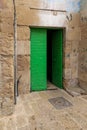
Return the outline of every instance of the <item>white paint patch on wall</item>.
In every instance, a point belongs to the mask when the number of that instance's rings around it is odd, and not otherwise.
[[[61,10],[65,11],[66,10],[68,12],[79,12],[80,10],[80,6],[81,0],[32,0],[34,1],[30,0],[29,4],[27,3],[26,3],[29,7],[34,8],[46,9]]]
[[[53,9],[66,10],[68,12],[79,12],[80,10],[80,4],[81,0],[44,0],[45,4],[47,7],[48,8]]]
[[[67,20],[66,17],[66,13],[60,13],[55,11],[49,12],[45,11],[47,12],[39,12],[38,15],[39,22],[39,26],[45,26],[50,27],[48,26],[53,27],[66,27]]]
[[[58,10],[66,10],[66,1],[64,0],[45,0],[46,5],[47,3],[47,8]]]

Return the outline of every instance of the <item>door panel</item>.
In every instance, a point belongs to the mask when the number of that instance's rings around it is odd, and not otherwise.
[[[47,63],[46,59],[47,53],[46,55],[47,51],[46,49],[47,49],[46,45],[47,46],[46,44],[47,40],[47,33],[46,29],[42,29],[32,28],[31,31],[31,90],[34,91],[38,91],[45,90],[47,87],[47,78],[46,65],[47,65],[46,61]]]
[[[63,86],[62,81],[63,83],[62,78],[63,73],[62,62],[62,57],[63,49],[62,51],[63,37],[63,31],[61,30],[55,30],[54,32],[53,30],[52,39],[52,83],[59,87],[59,88],[63,88]]]

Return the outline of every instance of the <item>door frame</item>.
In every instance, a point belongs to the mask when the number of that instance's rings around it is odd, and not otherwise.
[[[60,29],[63,30],[63,40],[62,45],[63,43],[62,48],[62,85],[63,85],[62,89],[64,89],[64,77],[63,79],[64,75],[64,69],[65,65],[64,67],[65,61],[65,57],[64,59],[65,55],[64,51],[65,49],[63,48],[65,48],[66,34],[66,27],[53,27],[49,26],[51,27],[43,26],[45,27],[41,26],[29,26],[30,30],[30,69],[31,67],[31,29],[34,28],[38,28],[39,29],[40,28],[45,29],[58,30]],[[31,68],[30,71],[30,92],[32,92],[31,85]],[[61,88],[60,87],[60,89],[61,89]]]

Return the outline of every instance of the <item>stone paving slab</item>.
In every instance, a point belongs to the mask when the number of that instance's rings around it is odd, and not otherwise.
[[[87,96],[85,95],[86,96],[73,97],[71,96],[63,90],[57,89],[59,90],[53,90],[38,92],[33,92],[26,95],[22,95],[18,97],[18,102],[16,106],[15,105],[15,110],[13,115],[6,117],[4,117],[0,118],[0,130],[87,130]],[[67,108],[61,109],[55,109],[55,107],[47,100],[50,98],[52,98],[61,97],[61,96],[68,100],[68,101],[72,103],[72,106]]]

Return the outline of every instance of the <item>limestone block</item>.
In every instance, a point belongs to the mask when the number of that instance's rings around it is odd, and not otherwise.
[[[24,71],[25,69],[29,70],[30,64],[30,56],[23,56],[21,55],[17,57],[17,63],[18,67],[17,70],[20,71]]]
[[[30,2],[30,7],[32,7],[36,8],[34,7],[39,8],[49,9],[62,10],[66,10],[66,2],[65,1],[61,2],[63,1],[50,1],[38,0],[40,1],[36,0],[32,1],[32,0]]]
[[[81,29],[81,38],[82,40],[87,39],[87,26],[83,26]]]
[[[62,12],[47,11],[38,11],[32,10],[30,11],[32,15],[32,18],[30,22],[30,25],[39,26],[46,26],[49,27],[47,26],[54,27],[66,27],[67,25],[66,14]]]
[[[78,57],[75,56],[71,57],[70,61],[71,59],[71,65],[72,71],[71,69],[72,77],[73,78],[77,78],[78,76]]]
[[[83,67],[83,65],[86,66],[87,64],[87,40],[83,39],[85,40],[81,40],[79,44],[79,66],[81,63]]]
[[[87,48],[87,39],[84,39],[80,41],[79,44],[79,49],[82,49]],[[85,47],[84,48],[84,46],[85,46]],[[84,51],[84,50],[83,49],[83,51]]]
[[[68,47],[65,47],[64,50],[65,58],[70,58],[71,50],[71,48],[68,49]],[[67,46],[68,46],[68,45],[67,44]]]
[[[24,1],[18,0],[20,1],[16,1],[16,5],[19,6],[19,5],[28,6],[28,9],[30,7],[34,7],[39,8],[37,7],[41,8],[41,4],[43,7],[43,0],[32,0],[34,1],[30,0],[25,0],[27,1],[23,0]]]
[[[66,88],[70,86],[70,80],[69,79],[65,79],[64,78],[63,83],[64,88]]]
[[[4,0],[6,3],[8,8],[11,10],[13,9],[13,1],[11,0],[6,1],[8,0]]]
[[[83,80],[79,78],[79,83],[80,87],[87,91],[87,80],[85,81],[83,81]]]
[[[27,69],[23,70],[25,71],[18,71],[18,76],[22,75],[21,76],[21,77],[19,81],[18,88],[19,94],[28,94],[30,91],[30,71]]]
[[[13,1],[11,0],[6,1],[8,0],[0,0],[0,8],[2,9],[9,8],[9,10],[12,6],[13,8]]]
[[[69,82],[70,86],[74,87],[78,85],[78,79],[76,78],[72,78]]]
[[[68,26],[71,27],[80,27],[80,14],[79,13],[68,13],[67,15],[69,18],[72,17],[70,21],[67,19],[68,21]],[[71,14],[72,16],[69,15]]]
[[[70,28],[66,29],[66,40],[69,40],[74,41],[72,40],[80,41],[81,39],[81,29],[77,27],[78,28]]]
[[[18,87],[19,89],[19,93],[21,94],[28,93],[30,89],[29,85],[30,87],[30,57],[28,56],[18,56],[18,79],[21,75],[21,77],[19,81]]]
[[[72,78],[78,78],[78,64],[73,68],[72,69]]]
[[[18,41],[17,44],[17,55],[30,55],[30,41],[28,40],[24,41]]]
[[[2,110],[1,108],[2,115],[7,115],[5,116],[10,115],[13,113],[14,109],[14,107],[13,100],[12,100],[9,98],[4,98],[2,104]]]
[[[14,64],[13,66],[14,61],[13,57],[9,56],[10,57],[3,57],[2,55],[1,60],[2,65],[1,63],[2,69],[2,77],[3,81],[4,81],[10,78],[13,79],[14,75]]]
[[[64,79],[71,79],[71,68],[67,68],[69,69],[65,69],[64,72]]]
[[[8,10],[7,8],[1,11],[1,17],[3,18],[7,18],[8,21],[8,18],[14,18],[14,13],[13,15],[14,11],[13,8],[9,8]]]
[[[14,21],[14,17],[13,19],[14,15],[13,10],[11,10],[5,9],[5,10],[1,12],[1,31],[2,33],[11,34],[13,35],[14,31],[13,23]]]
[[[79,42],[77,41],[72,41],[72,49],[71,56],[74,57],[78,57],[78,52]]]
[[[72,42],[68,41],[65,41],[65,45],[63,46],[66,48],[63,48],[67,51],[72,49],[71,48]]]
[[[85,72],[81,72],[80,69],[78,73],[79,75],[79,79],[80,79],[85,82],[87,81],[87,71]]]
[[[70,86],[74,87],[78,85],[78,79],[77,78],[75,79],[64,79],[64,82],[63,83],[65,88],[70,87],[72,87]]]
[[[70,61],[71,49],[71,42],[67,41],[66,40],[64,47],[64,67],[66,68],[70,68],[71,67],[70,64],[71,66]]]
[[[29,40],[30,38],[30,32],[29,27],[23,26],[18,26],[17,29],[17,39],[20,40]]]
[[[66,27],[67,25],[67,23],[66,14],[62,12],[58,12],[54,13],[54,11],[50,11],[38,10],[34,10],[30,9],[26,6],[17,6],[17,17],[18,25],[26,25],[30,26],[28,25],[33,26],[46,26],[61,27]],[[23,8],[23,12],[21,11]]]
[[[87,26],[87,20],[86,16],[80,16],[80,27]]]
[[[2,33],[0,37],[0,54],[7,55],[13,55],[14,51],[14,45],[13,36],[11,35],[7,35],[4,33]]]
[[[70,58],[65,58],[64,61],[64,68],[67,69],[71,67]]]
[[[32,15],[31,15],[29,7],[22,5],[20,6],[16,6],[17,18],[17,24],[20,25],[29,25],[30,22],[32,18]],[[23,10],[23,11],[22,12],[22,10]],[[35,20],[35,19],[34,18],[34,20]]]
[[[46,9],[50,9],[61,10],[66,10],[66,1],[62,1],[64,2],[60,1],[52,1],[38,0],[32,0],[34,1],[30,0],[25,0],[27,1],[23,0],[24,1],[18,0],[20,1],[16,1],[16,5],[21,5],[22,4],[32,8]]]
[[[0,0],[0,8],[3,9],[7,7],[5,1],[4,0]]]
[[[1,27],[1,32],[3,33],[12,34],[13,36],[14,30],[13,23],[13,19],[10,18],[7,20],[3,18],[2,20]]]
[[[6,79],[8,80],[4,79],[2,87],[4,88],[2,88],[2,92],[1,96],[4,98],[5,97],[9,98],[13,100],[14,94],[14,83],[13,79]]]
[[[79,66],[81,64],[82,67],[86,65],[87,63],[87,57],[86,56],[87,54],[83,52],[79,54],[82,54],[80,55],[79,56]]]

